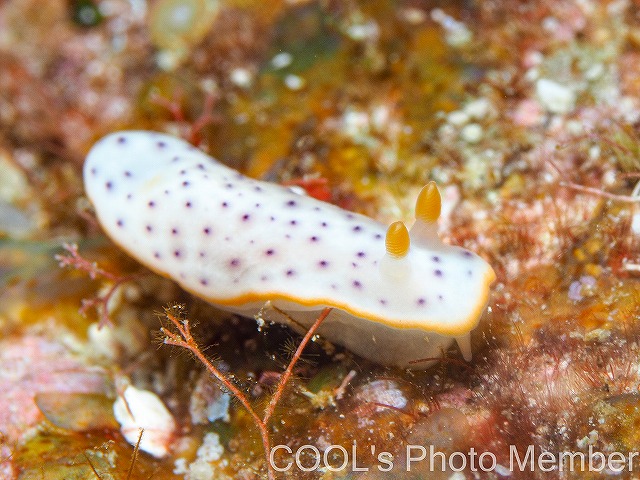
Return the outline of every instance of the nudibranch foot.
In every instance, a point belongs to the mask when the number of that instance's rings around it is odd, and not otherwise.
[[[470,346],[464,339],[477,324],[486,306],[494,272],[483,259],[468,250],[443,243],[437,235],[437,218],[440,212],[440,195],[434,183],[426,186],[416,203],[416,222],[409,232],[402,223],[390,230],[374,220],[295,193],[280,186],[254,180],[228,168],[186,142],[164,134],[142,131],[127,131],[109,135],[97,142],[88,154],[84,168],[85,189],[104,231],[121,247],[153,271],[175,280],[186,290],[222,308],[252,317],[269,301],[307,327],[326,306],[334,309],[319,331],[326,338],[376,362],[403,367],[426,368],[429,363],[409,364],[413,360],[437,356],[457,338],[466,359],[470,357]],[[286,323],[281,314],[272,320]]]
[[[411,369],[424,369],[434,364],[453,343],[454,338],[436,333],[415,329],[406,329],[399,331],[386,325],[355,317],[341,310],[333,310],[318,329],[318,333],[324,338],[335,344],[347,346],[352,352],[368,360],[379,364]],[[264,309],[261,317],[266,320],[286,324],[299,333],[304,334],[307,328],[311,326],[323,309],[316,309],[308,311],[297,311],[285,310],[295,323],[275,310]],[[464,359],[471,360],[467,356],[463,353]],[[429,360],[411,363],[423,359]]]

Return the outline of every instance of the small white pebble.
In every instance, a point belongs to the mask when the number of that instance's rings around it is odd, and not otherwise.
[[[359,41],[370,40],[374,40],[378,38],[379,34],[379,27],[374,21],[370,21],[365,23],[357,23],[349,26],[346,30],[346,34],[353,40]]]
[[[477,143],[482,139],[483,133],[482,127],[478,123],[474,123],[466,125],[462,130],[460,134],[462,139],[468,143]]]
[[[287,67],[292,63],[293,59],[292,55],[287,52],[283,52],[274,56],[271,60],[271,64],[274,69],[281,69]]]
[[[188,475],[184,478],[188,478],[190,480],[215,480],[215,473],[213,467],[208,463],[199,459],[190,464]]]
[[[213,462],[219,460],[222,456],[224,452],[224,448],[220,442],[220,439],[217,433],[209,432],[204,437],[202,445],[198,448],[197,455],[198,458],[207,462]]]
[[[431,18],[445,30],[445,40],[450,46],[457,47],[463,46],[471,41],[472,37],[472,33],[464,23],[459,21],[445,13],[442,9],[437,8],[431,11]]]
[[[428,17],[425,11],[418,8],[408,7],[400,11],[400,17],[405,21],[413,25],[417,25],[422,23],[426,21]]]
[[[176,475],[183,475],[189,472],[186,461],[187,462],[186,458],[182,457],[179,458],[174,461],[174,466],[173,473]]]
[[[448,477],[448,480],[464,480],[466,479],[465,475],[461,472],[456,472],[454,473]]]
[[[640,235],[640,212],[637,212],[632,215],[631,226],[631,231],[636,235]]]
[[[512,475],[512,471],[508,468],[507,467],[500,464],[497,464],[495,468],[495,472],[499,475],[504,477],[508,477]]]
[[[479,98],[468,103],[464,108],[464,112],[472,118],[476,120],[481,120],[487,116],[491,109],[491,105],[489,101],[485,98]]]
[[[575,106],[576,96],[572,89],[549,79],[541,78],[536,83],[536,94],[540,102],[549,112],[553,113],[562,114],[570,112]]]
[[[169,453],[170,447],[176,428],[175,420],[158,396],[153,392],[136,388],[132,386],[127,386],[122,396],[118,397],[113,407],[114,416],[121,426],[121,431],[126,440],[133,445],[137,443],[140,436],[140,429],[144,430],[139,447],[143,451],[155,457],[160,458],[165,456]]]
[[[464,111],[461,110],[457,110],[452,112],[447,115],[447,122],[454,126],[461,126],[469,122],[470,119],[468,114]]]
[[[284,82],[287,87],[291,90],[296,91],[302,89],[305,85],[305,80],[301,77],[296,75],[290,74],[285,77]]]
[[[239,87],[243,88],[247,88],[251,86],[253,80],[253,76],[249,70],[245,68],[234,68],[230,73],[229,77],[232,83]]]
[[[596,63],[589,68],[584,72],[584,76],[587,80],[592,81],[596,80],[603,76],[605,72],[605,66],[601,63]]]

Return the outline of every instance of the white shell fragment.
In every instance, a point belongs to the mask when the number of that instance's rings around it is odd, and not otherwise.
[[[170,445],[174,437],[176,426],[174,419],[159,397],[153,392],[136,388],[132,386],[127,386],[122,395],[118,397],[113,406],[114,415],[121,427],[121,431],[126,440],[132,445],[136,445],[140,437],[139,449],[158,458],[166,456],[170,450]],[[140,439],[141,430],[143,431]]]
[[[133,131],[112,134],[99,141],[90,151],[84,167],[85,188],[104,230],[116,243],[149,268],[178,282],[183,288],[227,310],[252,317],[268,302],[291,315],[301,326],[309,326],[326,305],[334,308],[319,331],[324,337],[378,363],[424,369],[431,363],[409,364],[412,360],[438,356],[457,338],[463,342],[465,358],[471,358],[468,337],[485,308],[495,274],[489,265],[477,255],[462,248],[444,244],[437,236],[435,225],[417,220],[411,230],[411,247],[402,259],[388,256],[385,249],[385,226],[368,218],[295,193],[285,188],[251,179],[221,164],[183,140],[153,132]],[[265,318],[288,324],[288,320],[274,310],[266,312]]]

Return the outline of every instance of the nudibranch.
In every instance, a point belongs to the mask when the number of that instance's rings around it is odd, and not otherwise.
[[[388,228],[372,219],[296,193],[284,187],[255,180],[225,166],[181,139],[158,133],[142,131],[126,131],[108,135],[93,146],[84,165],[84,186],[103,228],[112,240],[150,269],[179,283],[184,289],[225,310],[251,317],[262,311],[265,319],[288,324],[299,330],[310,325],[325,307],[334,308],[318,331],[323,337],[375,362],[402,367],[425,369],[431,362],[409,363],[413,360],[436,357],[456,339],[465,359],[471,359],[470,331],[475,328],[488,302],[489,288],[495,278],[494,270],[479,256],[460,247],[444,244],[438,236],[436,222],[440,213],[440,195],[433,181],[422,190],[416,202],[416,220],[410,231],[399,221]],[[275,309],[262,308],[270,303]]]

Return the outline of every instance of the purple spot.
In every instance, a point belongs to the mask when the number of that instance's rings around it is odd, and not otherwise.
[[[325,268],[329,265],[328,261],[324,260],[321,260],[318,264],[321,268]]]
[[[297,221],[296,220],[292,220],[288,223],[293,226],[296,225],[297,225]]]
[[[172,228],[171,232],[173,236],[174,235],[178,235],[179,231],[177,228]]]
[[[131,200],[132,198],[132,194],[130,193],[128,193],[126,197],[128,199],[126,200]]]
[[[437,296],[438,300],[442,301],[443,299],[443,295],[439,295]]]
[[[374,237],[376,239],[381,239],[382,237],[382,235],[380,234],[375,234]]]
[[[262,188],[259,186],[255,186],[254,189],[254,191],[258,192],[262,192]]]
[[[120,136],[117,138],[117,142],[121,144],[127,143],[126,142],[126,138],[124,136]]]
[[[202,251],[199,252],[199,257],[202,258],[204,258],[206,256],[206,252]]]
[[[118,219],[116,223],[118,225],[116,226],[122,227],[123,225],[123,221],[122,219]]]
[[[380,299],[379,302],[381,305],[385,305],[387,304],[387,300],[385,299]]]
[[[155,206],[155,202],[153,201],[149,201],[148,203],[148,207],[150,208],[154,208]]]
[[[362,285],[360,281],[354,280],[352,283],[353,287],[357,289],[361,289],[362,287]]]
[[[208,280],[206,279],[200,279],[200,284],[204,286],[206,286],[208,284]]]
[[[442,277],[443,273],[441,270],[438,269],[434,271],[434,275],[438,277]]]
[[[210,227],[206,227],[203,229],[203,233],[206,235],[210,235],[212,231]]]
[[[294,275],[295,274],[294,270],[287,270],[286,273],[287,276],[290,277]]]
[[[440,258],[439,256],[433,256],[432,259],[434,262],[439,263],[441,259]]]
[[[192,206],[192,202],[189,201],[185,203],[185,207],[187,208],[191,208]]]
[[[276,252],[273,249],[269,249],[265,251],[265,253],[267,256],[271,256]]]
[[[273,221],[271,222],[275,221],[275,217],[274,216],[270,216],[270,221]]]
[[[180,175],[184,175],[188,172],[187,171],[183,169],[183,170],[180,171]]]
[[[240,264],[240,259],[236,258],[235,258],[230,261],[230,266],[234,267],[238,267]]]
[[[130,171],[124,171],[124,176],[127,177],[131,177],[132,175]]]
[[[113,183],[110,181],[109,181],[105,183],[105,186],[107,190],[111,190],[113,187]]]
[[[470,252],[468,251],[464,251],[463,250],[462,255],[468,258],[470,258],[474,255]]]
[[[256,203],[255,206],[255,208],[260,208],[261,206],[261,204],[260,203]]]
[[[294,200],[290,200],[286,202],[286,206],[291,207],[292,207],[296,206],[296,202]]]
[[[157,260],[158,259],[161,257],[159,252],[154,252],[154,256]]]
[[[321,222],[321,227],[326,228],[328,226],[327,222]]]
[[[242,221],[248,221],[250,219],[250,215],[248,214],[244,214],[242,217]]]
[[[319,241],[319,237],[315,236],[311,236],[313,237],[310,237],[310,241],[313,242],[317,242]]]
[[[178,156],[174,156],[172,159],[173,164],[174,163],[178,161],[179,161],[179,157]]]
[[[176,258],[179,258],[181,255],[181,251],[179,250],[175,250],[173,253]]]
[[[166,147],[166,143],[162,141],[158,141],[160,142],[157,142],[157,147],[161,149],[165,148]]]
[[[225,188],[230,189],[231,189],[235,186],[231,183],[227,183],[225,186]]]
[[[201,170],[206,170],[205,166],[204,165],[200,163],[200,164],[197,165],[197,168]]]
[[[265,281],[269,278],[268,277],[264,275],[262,276],[261,276],[260,280],[264,282]]]
[[[152,232],[153,228],[151,225],[146,225],[146,227],[145,227],[147,232]]]
[[[418,306],[424,306],[426,304],[426,300],[423,298],[419,298],[417,301]]]
[[[353,219],[354,217],[355,216],[351,213],[347,213],[346,216],[347,219]]]
[[[366,255],[366,253],[361,251],[357,253],[357,256],[360,258],[364,258]]]
[[[221,206],[224,208],[227,208],[229,204],[227,203],[229,202],[222,202]]]
[[[90,172],[92,175],[96,175],[97,171],[96,172],[96,168],[91,168]]]
[[[360,232],[362,229],[362,227],[358,225],[354,226],[352,230],[355,232]]]
[[[331,284],[330,287],[331,289],[336,290],[337,290],[337,285],[335,284]]]
[[[321,208],[318,206],[316,206],[312,209],[315,211],[321,211]]]
[[[191,183],[187,181],[183,181],[182,184],[183,187],[188,187],[190,184]]]
[[[167,195],[171,194],[170,193],[170,190],[166,189],[168,190],[164,190],[164,194]]]

